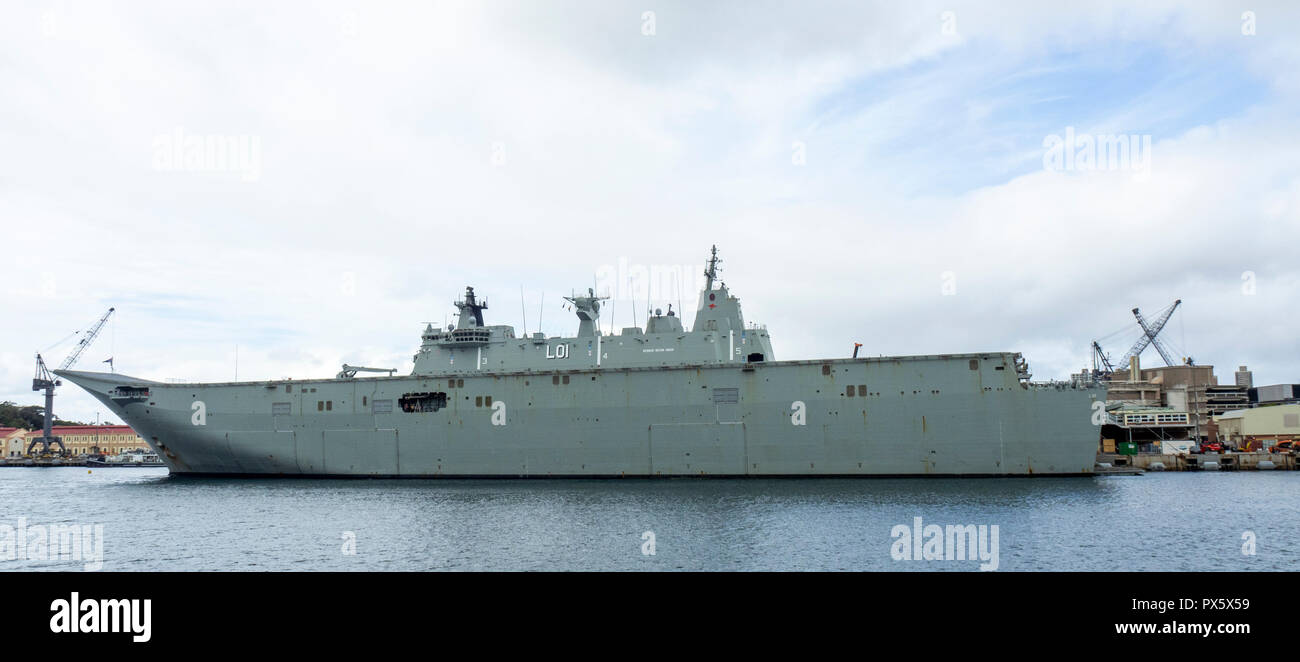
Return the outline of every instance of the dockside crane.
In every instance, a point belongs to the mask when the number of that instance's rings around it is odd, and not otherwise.
[[[1131,357],[1140,355],[1143,350],[1149,345],[1154,345],[1167,366],[1173,367],[1175,364],[1170,351],[1157,336],[1181,303],[1179,299],[1162,311],[1153,323],[1149,324],[1136,307],[1131,310],[1143,331],[1143,336],[1139,338],[1120,362],[1126,364]]]
[[[52,431],[54,417],[53,410],[54,388],[62,384],[47,367],[40,353],[36,357],[36,370],[32,385],[32,391],[44,391],[43,433],[41,437],[33,438],[27,449],[28,456],[38,444],[42,446],[42,453],[48,453],[51,445],[57,445],[62,453],[67,451],[59,437],[53,436]],[[86,333],[61,364],[58,370],[66,370],[72,367],[83,353],[97,337],[115,309],[110,308]]]
[[[1098,341],[1092,341],[1092,364],[1093,372],[1106,379],[1115,371],[1115,365],[1126,366],[1132,357],[1140,355],[1148,346],[1154,345],[1167,366],[1174,366],[1173,353],[1158,336],[1182,301],[1177,300],[1160,312],[1154,322],[1148,322],[1137,307],[1131,310],[1141,330],[1142,334],[1134,344],[1119,361],[1113,364]],[[1186,360],[1189,365],[1193,363],[1190,358]],[[1115,335],[1124,331],[1122,330],[1109,335]]]
[[[1114,372],[1114,368],[1105,352],[1097,341],[1092,341],[1093,361],[1093,371],[1096,373],[1102,373],[1109,375]]]

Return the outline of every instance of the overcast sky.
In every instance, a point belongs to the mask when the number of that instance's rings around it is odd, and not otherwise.
[[[1116,360],[1139,334],[1129,309],[1153,316],[1178,297],[1184,302],[1163,336],[1178,354],[1215,367],[1222,382],[1247,363],[1260,383],[1300,382],[1296,313],[1300,298],[1300,4],[1293,2],[947,2],[835,3],[535,2],[516,3],[238,2],[32,2],[8,8],[0,29],[0,255],[0,399],[37,403],[29,387],[36,350],[56,366],[72,343],[50,347],[115,306],[117,315],[78,367],[98,370],[111,355],[119,372],[152,379],[221,380],[240,379],[331,377],[342,362],[409,369],[423,322],[443,323],[466,284],[488,299],[487,322],[568,335],[578,327],[558,298],[620,268],[701,269],[711,244],[720,247],[726,281],[743,303],[746,320],[768,325],[778,359],[843,357],[860,341],[867,355],[1020,350],[1037,378],[1064,378],[1090,363],[1089,342],[1097,337]],[[1134,148],[1110,170],[1077,156],[1094,143],[1079,136],[1133,139]],[[602,328],[643,323],[646,305],[618,287]],[[67,384],[55,405],[60,417],[93,420],[102,406]],[[694,308],[695,292],[658,287],[649,305]]]

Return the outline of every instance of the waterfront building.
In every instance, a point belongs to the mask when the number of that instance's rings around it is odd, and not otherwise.
[[[7,457],[15,457],[23,455],[25,448],[26,435],[28,431],[22,428],[8,427],[0,427],[0,455]]]
[[[148,449],[147,443],[127,425],[86,425],[84,426],[55,426],[52,431],[54,436],[59,437],[70,455],[115,454],[137,449]],[[32,439],[42,436],[41,429],[24,433],[23,453]]]
[[[1266,448],[1280,441],[1300,439],[1300,404],[1285,404],[1232,411],[1215,417],[1218,428],[1219,438],[1238,448],[1256,450],[1262,447]]]

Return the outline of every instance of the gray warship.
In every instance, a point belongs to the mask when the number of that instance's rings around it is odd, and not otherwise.
[[[1020,353],[1005,352],[875,357],[778,361],[765,326],[745,324],[739,300],[719,277],[719,260],[714,246],[690,329],[674,311],[655,311],[644,324],[605,334],[598,326],[602,300],[592,291],[566,298],[579,321],[572,337],[516,336],[513,326],[484,324],[485,305],[470,287],[455,305],[460,313],[454,326],[425,326],[410,375],[357,377],[365,369],[346,366],[335,378],[215,383],[167,383],[108,373],[58,370],[59,375],[87,390],[141,435],[173,473],[210,475],[416,477],[942,476],[1083,475],[1093,473],[1099,434],[1094,422],[1094,403],[1106,401],[1103,386],[1081,382],[1034,382]]]

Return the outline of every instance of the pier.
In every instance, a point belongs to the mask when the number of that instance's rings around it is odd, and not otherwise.
[[[1262,452],[1236,452],[1181,454],[1139,453],[1134,455],[1106,453],[1098,454],[1097,462],[1116,468],[1129,468],[1147,471],[1182,471],[1293,470],[1297,468],[1296,455],[1289,453]]]

